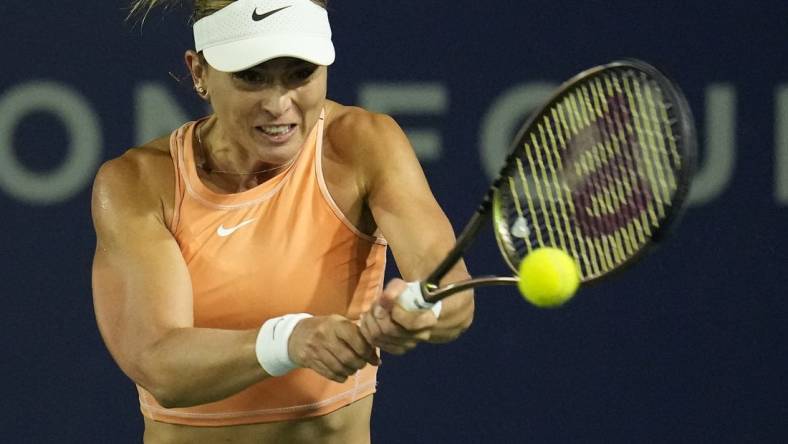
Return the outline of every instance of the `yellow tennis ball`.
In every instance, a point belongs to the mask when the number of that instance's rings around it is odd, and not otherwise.
[[[580,281],[580,273],[577,263],[565,252],[556,248],[545,247],[533,250],[521,262],[519,268],[519,278],[518,287],[523,297],[535,306],[543,308],[551,308],[560,306],[572,297],[578,288]]]

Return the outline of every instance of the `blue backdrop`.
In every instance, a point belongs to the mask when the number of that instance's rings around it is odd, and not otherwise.
[[[584,68],[623,57],[644,58],[669,72],[685,90],[698,121],[701,155],[691,206],[673,239],[618,279],[582,290],[566,308],[552,311],[536,310],[507,288],[478,291],[476,321],[468,333],[450,345],[424,346],[404,357],[384,357],[373,421],[375,443],[526,442],[779,442],[788,440],[787,368],[788,304],[784,290],[788,281],[788,91],[787,3],[780,1],[538,1],[412,1],[384,2],[332,0],[331,9],[338,59],[330,71],[330,98],[392,113],[410,133],[437,198],[458,230],[472,212],[517,125],[552,86]],[[100,162],[206,112],[189,87],[174,80],[187,74],[181,59],[192,40],[182,12],[152,15],[142,30],[123,23],[125,3],[118,1],[0,2],[0,35],[4,44],[0,64],[0,260],[2,380],[0,427],[5,442],[140,442],[142,425],[134,389],[106,352],[95,326],[91,300],[90,269],[94,243],[89,211],[90,182]],[[466,261],[476,274],[505,271],[490,236],[480,239]]]

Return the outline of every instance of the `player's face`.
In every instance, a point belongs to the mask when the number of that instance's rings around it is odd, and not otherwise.
[[[222,130],[222,135],[234,145],[239,146],[261,162],[275,165],[287,162],[297,153],[317,121],[326,98],[327,68],[294,58],[278,58],[241,72],[227,73],[209,69],[206,76],[206,86],[210,94],[210,101]]]

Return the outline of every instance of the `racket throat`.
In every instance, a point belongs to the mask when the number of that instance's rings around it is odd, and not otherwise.
[[[482,276],[480,277],[456,282],[448,284],[441,288],[437,288],[435,285],[427,284],[422,285],[422,291],[424,299],[428,302],[435,303],[454,294],[468,290],[476,287],[487,286],[514,285],[518,284],[519,279],[515,277]]]

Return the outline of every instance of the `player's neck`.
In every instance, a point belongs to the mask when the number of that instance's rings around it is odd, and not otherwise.
[[[279,174],[293,163],[297,157],[297,152],[293,158],[285,163],[273,165],[257,160],[253,160],[253,156],[242,148],[229,147],[225,141],[230,139],[221,136],[222,129],[209,119],[195,127],[194,152],[195,165],[201,179],[211,188],[215,191],[229,193],[237,193],[246,191],[266,182]]]

